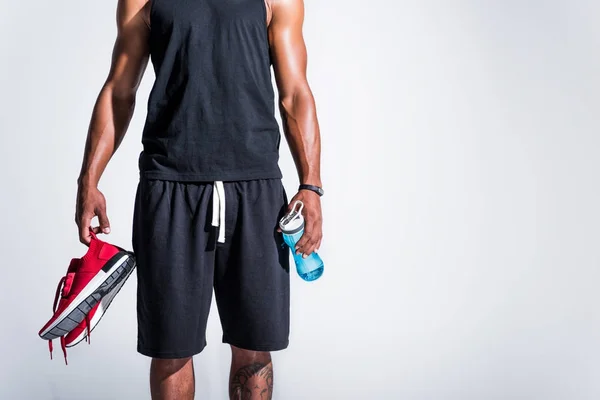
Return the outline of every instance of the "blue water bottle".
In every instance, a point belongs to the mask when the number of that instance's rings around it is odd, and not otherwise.
[[[323,274],[324,268],[324,263],[318,254],[314,252],[304,259],[302,254],[296,254],[295,245],[302,236],[304,232],[304,218],[301,213],[304,204],[300,201],[296,201],[291,211],[287,214],[279,221],[279,225],[282,231],[284,241],[288,245],[292,252],[296,267],[297,272],[302,279],[306,281],[313,281],[317,279]],[[296,210],[298,203],[300,208]]]

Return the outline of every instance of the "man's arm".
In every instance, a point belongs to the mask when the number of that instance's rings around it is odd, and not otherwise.
[[[269,25],[269,39],[276,81],[280,97],[279,101],[284,131],[288,143],[299,175],[300,183],[313,185],[321,187],[320,166],[320,134],[314,98],[306,77],[307,61],[307,53],[302,31],[304,19],[304,7],[303,0],[271,0],[269,3],[271,14]],[[296,251],[307,256],[320,246],[322,235],[322,219],[320,197],[315,192],[302,190],[290,202],[291,207],[296,200],[300,200],[304,203],[305,231],[303,236],[296,245]]]
[[[89,245],[90,237],[89,229],[94,216],[98,216],[100,226],[93,229],[97,233],[109,233],[110,229],[104,197],[97,187],[101,176],[112,156],[119,146],[126,132],[134,112],[136,93],[148,62],[148,48],[147,41],[149,30],[147,14],[148,0],[119,0],[117,7],[117,35],[113,49],[110,71],[95,103],[89,127],[78,184],[77,203],[75,220],[79,229],[80,242]]]

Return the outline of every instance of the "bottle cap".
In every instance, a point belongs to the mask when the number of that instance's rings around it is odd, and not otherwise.
[[[304,206],[302,202],[298,200],[294,204],[292,210],[288,213],[279,221],[279,225],[282,231],[286,233],[291,234],[295,233],[299,231],[303,228],[304,224],[304,218],[301,213]],[[296,209],[299,204],[300,207],[297,211]]]

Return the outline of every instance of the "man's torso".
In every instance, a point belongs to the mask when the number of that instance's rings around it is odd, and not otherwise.
[[[150,28],[149,48],[151,60],[156,77],[148,102],[148,110],[142,141],[144,149],[140,157],[140,169],[142,174],[149,178],[189,181],[238,180],[280,178],[281,174],[278,165],[280,135],[274,112],[274,93],[271,81],[269,46],[267,32],[268,8],[263,0],[153,0],[147,9]]]

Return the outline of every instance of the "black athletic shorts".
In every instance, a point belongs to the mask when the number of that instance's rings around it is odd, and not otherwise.
[[[138,186],[135,205],[133,231],[133,247],[137,263],[137,277],[138,353],[155,358],[177,358],[188,357],[201,352],[206,345],[205,332],[214,288],[215,296],[223,332],[223,342],[245,349],[259,351],[271,351],[282,350],[288,346],[290,297],[289,250],[276,230],[278,221],[286,211],[288,201],[280,179],[272,179],[232,182],[211,182],[195,183],[142,179]]]

